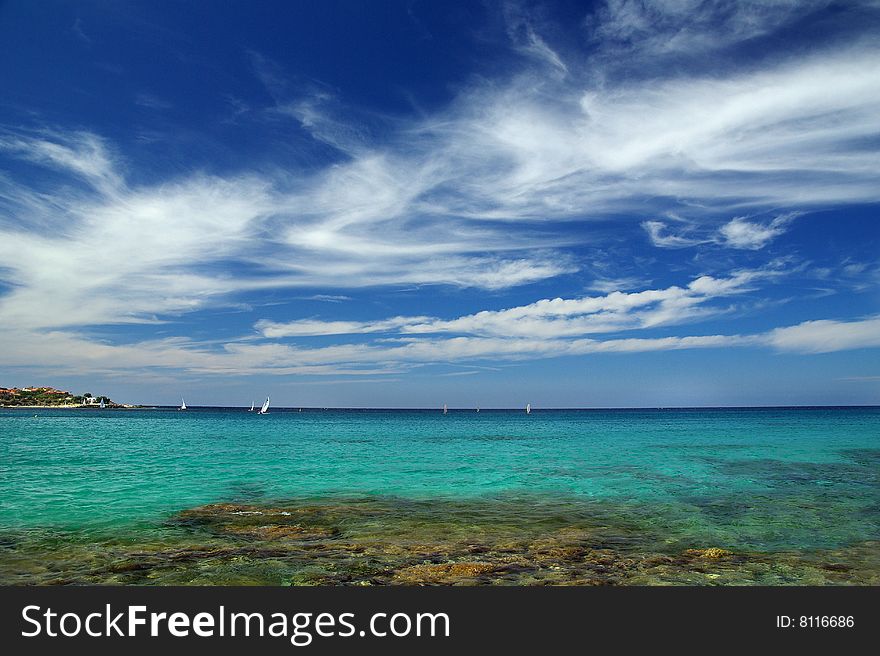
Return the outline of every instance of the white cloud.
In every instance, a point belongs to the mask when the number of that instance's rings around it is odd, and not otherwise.
[[[861,348],[880,347],[880,317],[873,317],[865,320],[853,321],[818,320],[804,322],[795,326],[776,329],[767,334],[766,339],[768,344],[780,350],[808,353],[822,353]]]
[[[726,245],[735,248],[756,250],[762,248],[771,241],[785,232],[792,220],[799,214],[792,212],[775,217],[769,224],[763,224],[750,221],[743,217],[736,217],[721,227],[719,232]]]
[[[726,278],[700,276],[684,287],[674,286],[666,288],[627,293],[617,291],[601,296],[590,296],[572,299],[543,299],[530,304],[497,311],[486,310],[448,320],[424,316],[412,317],[400,316],[377,321],[322,321],[317,319],[299,320],[286,323],[259,321],[255,327],[262,336],[268,338],[326,335],[382,333],[413,335],[449,333],[485,337],[556,339],[592,334],[608,333],[693,322],[726,311],[728,307],[711,305],[713,301],[752,291],[756,283],[785,275],[785,271],[778,268],[739,271]]]
[[[643,228],[647,233],[653,245],[663,248],[684,248],[706,243],[712,240],[699,239],[666,233],[667,227],[665,223],[655,220],[648,220],[641,223]]]
[[[641,224],[653,245],[662,248],[685,248],[705,244],[713,243],[732,248],[754,250],[759,250],[776,238],[786,232],[790,223],[803,213],[799,212],[788,212],[777,216],[767,223],[751,220],[746,217],[735,217],[716,230],[697,236],[694,226],[689,226],[684,233],[674,234],[668,231],[668,227],[664,222],[656,220],[645,221]]]
[[[304,297],[304,300],[311,300],[335,303],[338,303],[352,300],[352,297],[344,295],[322,294],[315,294],[315,295]]]
[[[856,321],[819,320],[750,335],[723,334],[625,338],[591,339],[456,336],[445,338],[415,337],[309,348],[277,343],[229,342],[218,349],[183,339],[156,340],[123,345],[101,343],[75,333],[55,331],[41,334],[0,331],[0,339],[14,341],[20,348],[0,354],[0,361],[7,368],[43,368],[58,372],[88,370],[97,374],[128,371],[182,370],[190,373],[227,376],[259,373],[265,375],[362,376],[398,374],[425,364],[528,360],[587,355],[599,353],[633,353],[708,348],[769,347],[781,352],[820,353],[880,346],[880,316]]]
[[[703,276],[686,286],[572,299],[549,299],[511,309],[405,323],[393,328],[415,340],[395,345],[371,343],[303,350],[287,344],[230,343],[224,348],[182,340],[146,341],[128,345],[96,344],[78,329],[109,324],[163,322],[187,312],[239,301],[260,290],[301,288],[338,291],[380,285],[441,284],[499,290],[579,271],[581,264],[568,248],[598,240],[592,223],[630,216],[668,216],[672,209],[687,214],[688,230],[677,232],[658,219],[643,223],[657,246],[680,247],[710,243],[757,251],[786,230],[796,210],[878,201],[880,109],[880,50],[872,35],[854,35],[843,48],[818,43],[808,52],[714,71],[702,66],[650,67],[633,79],[615,75],[614,57],[691,56],[767,34],[797,17],[803,6],[789,2],[729,4],[684,2],[612,2],[592,30],[604,45],[595,57],[563,51],[532,17],[511,19],[509,36],[531,64],[507,78],[469,81],[449,106],[430,115],[385,123],[381,142],[322,95],[292,93],[287,72],[258,53],[249,53],[255,71],[274,98],[270,112],[290,119],[339,151],[335,162],[309,170],[172,175],[162,183],[135,185],[126,168],[136,165],[100,136],[83,130],[0,131],[0,151],[61,177],[5,175],[0,186],[0,280],[10,288],[0,298],[0,320],[15,354],[3,353],[7,365],[24,366],[23,353],[36,362],[109,369],[138,365],[218,372],[347,370],[349,363],[385,370],[392,363],[487,357],[544,357],[552,354],[766,342],[777,348],[811,352],[871,343],[871,322],[818,321],[780,329],[768,337],[692,336],[593,341],[579,336],[677,324],[724,311],[719,299],[745,292],[759,278]],[[300,317],[298,321],[258,326],[276,335],[377,333],[391,327],[355,319],[325,323]],[[42,349],[49,334],[65,349]],[[427,333],[463,335],[434,339]],[[782,211],[770,222],[757,218]]]
[[[606,279],[598,279],[593,281],[589,287],[590,290],[605,293],[609,293],[615,291],[622,291],[634,289],[645,284],[641,279],[633,277],[624,277],[626,278]]]
[[[534,17],[528,16],[528,12],[520,5],[513,3],[506,3],[504,7],[504,11],[508,36],[515,49],[522,54],[533,58],[537,61],[549,66],[552,70],[563,75],[568,74],[568,69],[557,52],[553,50],[537,32],[534,23]]]
[[[369,157],[369,130],[363,129],[351,120],[345,120],[346,113],[335,98],[325,91],[317,91],[292,101],[278,103],[271,111],[277,115],[291,117],[315,139],[331,146],[343,153],[353,156],[363,154]]]
[[[829,4],[829,0],[749,0],[734,2],[722,0],[607,0],[594,17],[594,38],[610,57],[625,61],[634,59],[682,54],[700,56],[709,51],[718,50],[769,34],[793,20],[806,15]]]
[[[388,284],[448,284],[496,289],[551,277],[574,269],[571,261],[551,248],[537,249],[524,239],[505,238],[500,231],[468,229],[465,225],[448,225],[440,240],[424,229],[409,230],[409,220],[400,216],[413,192],[377,158],[330,171],[305,194],[280,189],[277,179],[247,175],[224,177],[195,175],[162,185],[132,187],[116,172],[121,169],[101,139],[87,133],[34,135],[0,134],[0,150],[79,178],[86,188],[57,187],[50,192],[11,184],[0,196],[0,271],[13,288],[0,298],[0,321],[23,328],[154,322],[158,318],[235,302],[233,296],[263,289],[325,286],[346,287]]]
[[[286,323],[281,323],[264,320],[258,321],[254,327],[265,337],[274,338],[326,335],[359,334],[382,332],[394,332],[414,322],[426,321],[429,317],[396,317],[389,319],[373,322],[355,321],[338,321],[298,320]]]
[[[34,163],[44,165],[77,176],[102,193],[112,195],[118,190],[122,183],[116,171],[119,165],[113,160],[104,141],[96,135],[82,131],[65,134],[46,130],[34,135],[26,135],[0,131],[0,150]]]
[[[820,204],[877,201],[877,152],[863,145],[880,131],[880,76],[876,49],[858,41],[844,51],[818,54],[723,78],[704,76],[662,79],[654,83],[592,88],[567,76],[563,82],[528,71],[504,84],[475,85],[447,110],[403,128],[383,146],[366,147],[348,160],[303,177],[240,174],[222,179],[198,176],[149,187],[130,188],[120,174],[124,168],[102,139],[87,133],[4,134],[0,145],[6,152],[77,176],[95,190],[91,197],[61,189],[14,189],[5,193],[17,227],[3,230],[2,263],[17,287],[0,305],[0,313],[17,322],[36,309],[46,293],[56,298],[46,272],[63,270],[72,312],[56,313],[78,323],[112,323],[202,307],[257,288],[436,283],[501,289],[577,271],[578,263],[562,254],[575,234],[533,230],[534,222],[605,219],[614,214],[687,199],[691,221],[698,226],[737,206],[811,207]],[[731,246],[756,248],[784,229],[781,224],[733,218],[720,233]],[[666,232],[659,221],[645,223],[656,244],[681,247],[701,238]],[[286,90],[281,72],[260,58],[261,76],[280,95]],[[55,227],[39,236],[21,231],[21,224]],[[243,266],[232,275],[216,273],[237,260]],[[530,229],[508,226],[529,219]],[[88,291],[101,282],[100,299]],[[577,238],[589,241],[590,230],[582,230]]]
[[[778,271],[744,271],[726,279],[717,279],[707,275],[697,278],[684,288],[675,286],[664,289],[628,293],[614,292],[604,296],[573,299],[546,299],[527,305],[499,311],[485,311],[451,320],[437,320],[420,323],[413,322],[402,330],[407,333],[428,333],[447,332],[514,337],[519,336],[554,338],[587,334],[604,333],[677,324],[709,315],[724,310],[704,307],[709,301],[722,297],[749,291],[749,284],[759,279],[779,275]]]
[[[236,257],[250,238],[248,230],[269,207],[266,185],[257,179],[196,178],[155,189],[129,189],[121,186],[95,199],[75,194],[62,199],[57,195],[39,209],[60,214],[64,220],[42,234],[21,231],[14,226],[0,228],[0,263],[7,269],[13,288],[0,298],[0,321],[23,329],[154,321],[158,317],[195,310],[237,291],[278,285],[277,281],[262,280],[252,275],[234,276],[224,270],[214,271],[207,265]],[[41,213],[35,218],[19,214],[19,221],[40,224],[43,220]]]

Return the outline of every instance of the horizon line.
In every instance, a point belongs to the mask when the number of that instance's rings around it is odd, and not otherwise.
[[[879,404],[841,404],[819,405],[813,404],[791,405],[721,405],[691,406],[687,405],[653,406],[606,406],[586,407],[556,406],[532,407],[531,412],[543,410],[563,411],[586,410],[698,410],[721,409],[791,409],[880,408]],[[414,411],[442,411],[442,406],[417,407],[371,406],[271,406],[275,410],[315,410],[319,411],[334,410],[383,410]],[[462,406],[456,407],[449,406],[448,411],[523,411],[523,406],[505,407]],[[187,409],[201,408],[206,409],[243,409],[248,410],[248,406],[204,405],[187,405]],[[134,404],[133,409],[167,408],[178,409],[178,405],[152,404]]]

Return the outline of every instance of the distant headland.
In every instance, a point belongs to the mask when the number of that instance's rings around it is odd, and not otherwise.
[[[80,395],[50,387],[5,388],[0,386],[0,407],[42,408],[46,407],[69,408],[130,408],[135,406],[118,403],[105,396],[96,396],[89,392]]]

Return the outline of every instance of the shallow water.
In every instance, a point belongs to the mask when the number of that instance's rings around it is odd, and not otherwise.
[[[269,583],[274,584],[497,583],[691,583],[710,584],[877,583],[880,566],[880,408],[822,409],[562,411],[449,411],[277,411],[262,417],[236,409],[148,410],[0,410],[0,583]],[[712,546],[731,552],[697,552]]]

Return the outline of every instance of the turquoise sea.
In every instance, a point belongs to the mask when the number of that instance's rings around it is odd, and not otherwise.
[[[104,410],[0,409],[0,583],[267,583],[272,584],[495,583],[678,583],[715,584],[879,583],[880,573],[880,407],[869,408],[578,410],[459,410],[441,411],[280,409],[263,416],[233,408]]]

